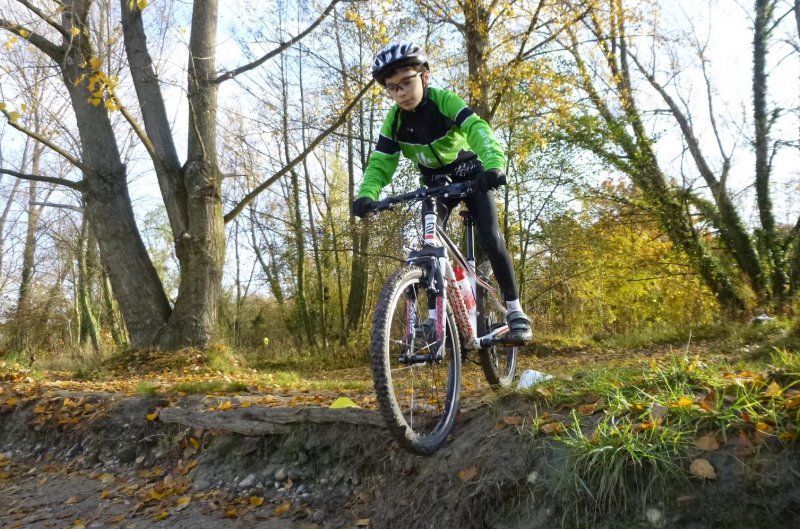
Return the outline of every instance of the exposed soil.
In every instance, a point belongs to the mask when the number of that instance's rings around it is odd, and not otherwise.
[[[558,414],[560,410],[543,410],[527,399],[512,395],[494,401],[486,387],[469,391],[464,410],[448,443],[432,457],[417,456],[400,449],[385,431],[376,412],[368,409],[328,409],[329,397],[319,399],[323,405],[299,411],[291,394],[269,396],[293,404],[292,408],[258,406],[264,395],[241,398],[212,397],[146,398],[76,387],[65,390],[43,385],[36,391],[18,392],[22,384],[38,384],[9,376],[0,387],[0,526],[43,528],[89,527],[268,528],[464,528],[529,529],[561,527],[754,528],[795,527],[800,516],[800,460],[796,449],[765,445],[748,458],[737,458],[733,441],[708,456],[717,473],[716,480],[689,480],[667,488],[647,505],[631,502],[613,516],[598,516],[591,504],[573,506],[552,487],[565,467],[566,452],[549,437],[531,435],[526,422],[543,413]],[[506,424],[505,417],[522,417],[520,424]],[[587,361],[576,353],[560,361]],[[545,366],[555,358],[547,358],[536,365]]]

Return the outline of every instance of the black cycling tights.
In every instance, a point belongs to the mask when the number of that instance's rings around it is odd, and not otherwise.
[[[471,193],[463,199],[457,197],[437,200],[437,213],[440,226],[446,226],[451,211],[459,202],[463,200],[473,217],[477,234],[476,239],[486,253],[492,266],[493,271],[503,295],[505,301],[518,300],[518,295],[512,261],[506,247],[505,242],[499,230],[497,211],[493,191]],[[425,212],[427,208],[423,206],[423,224]]]

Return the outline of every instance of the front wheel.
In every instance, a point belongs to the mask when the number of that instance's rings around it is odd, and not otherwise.
[[[428,300],[433,294],[427,289],[426,270],[417,266],[407,266],[390,277],[382,290],[373,319],[372,352],[373,376],[379,408],[390,431],[405,448],[423,454],[431,454],[445,442],[454,425],[458,410],[461,372],[460,344],[454,318],[450,311],[446,316],[445,342],[442,355],[437,357],[434,343],[422,336],[421,322],[428,317]]]
[[[499,291],[496,280],[492,272],[490,264],[487,262],[480,265],[478,275],[493,288],[494,295],[478,283],[476,290],[476,306],[478,314],[477,322],[478,336],[484,336],[496,329],[505,325],[505,313],[497,306]],[[517,362],[517,347],[500,345],[480,349],[479,358],[485,377],[494,390],[511,387],[515,374]]]

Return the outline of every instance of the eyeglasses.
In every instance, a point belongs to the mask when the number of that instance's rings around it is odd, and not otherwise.
[[[396,95],[402,91],[404,93],[411,89],[415,78],[421,76],[424,72],[418,72],[414,74],[403,79],[398,83],[387,83],[385,86],[386,91],[392,94]]]

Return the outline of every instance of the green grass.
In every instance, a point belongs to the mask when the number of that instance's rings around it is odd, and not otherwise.
[[[226,383],[219,381],[202,381],[198,382],[183,382],[173,385],[172,389],[180,393],[191,394],[231,393],[244,393],[248,391],[248,385],[241,382],[234,382]]]
[[[648,361],[634,355],[613,365],[596,362],[556,374],[558,378],[520,392],[554,414],[561,425],[550,437],[542,427],[554,418],[532,420],[531,431],[538,436],[553,439],[563,455],[560,468],[549,479],[552,501],[559,504],[572,525],[591,527],[594,520],[628,514],[631,507],[657,503],[691,479],[689,462],[703,453],[694,443],[701,436],[712,434],[723,443],[743,438],[755,445],[768,442],[772,447],[796,445],[800,429],[800,348],[793,322],[775,320],[759,325],[740,325],[705,330],[702,340],[698,337],[669,353],[654,356]],[[639,337],[615,341],[630,348]]]
[[[158,391],[157,386],[151,383],[144,381],[142,381],[137,384],[137,394],[143,397],[153,397],[157,395]]]

